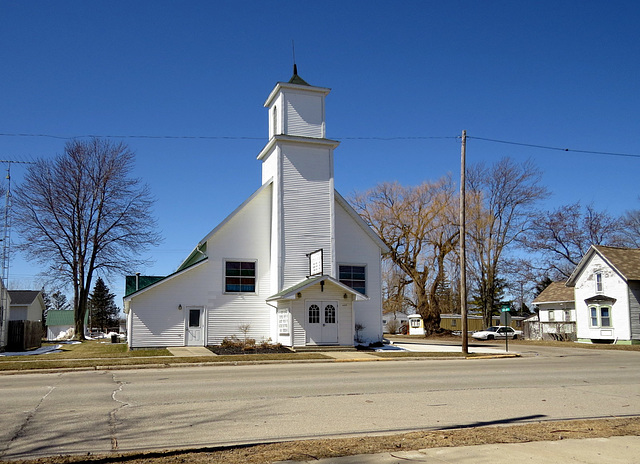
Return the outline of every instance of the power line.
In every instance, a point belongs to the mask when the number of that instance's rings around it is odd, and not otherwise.
[[[575,149],[540,145],[493,139],[471,136],[467,136],[467,139],[472,139],[496,143],[506,144],[541,149],[558,151],[578,153],[601,155],[616,156],[638,158],[640,158],[640,154],[619,153],[615,152],[608,152],[584,150]]]
[[[15,137],[36,137],[51,138],[65,140],[72,140],[82,138],[125,138],[148,139],[210,139],[215,140],[219,139],[240,140],[266,140],[268,137],[227,136],[179,136],[163,135],[159,136],[147,135],[94,135],[94,134],[70,136],[65,136],[46,134],[34,134],[16,133],[12,134],[4,133],[0,133],[0,136]]]
[[[175,135],[100,135],[94,134],[70,136],[65,136],[49,134],[7,133],[0,133],[1,137],[39,137],[66,140],[72,140],[82,138],[106,138],[139,139],[210,140],[267,140],[267,137],[233,136],[197,136]],[[640,154],[573,149],[571,148],[542,145],[496,139],[467,135],[467,139],[472,139],[481,141],[547,150],[598,155],[636,158],[640,158]],[[377,136],[347,136],[343,137],[337,137],[338,140],[362,140],[385,141],[410,140],[433,140],[460,139],[460,136],[391,136],[387,137]]]

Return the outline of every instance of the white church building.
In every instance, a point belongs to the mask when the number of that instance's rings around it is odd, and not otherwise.
[[[257,157],[262,166],[262,185],[234,211],[201,240],[173,274],[164,277],[128,276],[124,304],[126,315],[129,348],[215,345],[232,336],[252,338],[297,347],[312,345],[350,345],[375,343],[382,340],[381,256],[388,248],[334,188],[334,151],[340,143],[326,138],[325,99],[331,89],[312,86],[299,77],[295,68],[290,82],[278,82],[263,105],[268,109],[269,140]]]

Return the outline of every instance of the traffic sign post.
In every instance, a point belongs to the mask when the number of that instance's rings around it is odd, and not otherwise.
[[[500,324],[503,326],[510,326],[511,320],[510,310],[510,306],[508,305],[503,305],[501,309],[500,320]],[[505,351],[508,352],[508,333],[505,329]]]

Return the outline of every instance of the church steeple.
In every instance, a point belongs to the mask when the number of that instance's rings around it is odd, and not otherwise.
[[[293,69],[293,75],[289,81],[288,82],[288,83],[302,85],[311,86],[307,82],[298,75],[297,70],[297,66],[294,62]]]
[[[325,106],[324,99],[331,89],[312,86],[297,74],[297,67],[294,63],[293,75],[288,82],[278,82],[263,105],[269,109],[269,138],[280,135],[320,138],[325,138]]]
[[[333,151],[340,143],[325,137],[325,98],[331,89],[312,86],[299,77],[294,64],[294,73],[289,82],[278,82],[265,102],[269,117],[269,141],[257,157],[262,163],[262,183],[272,181],[273,187],[271,245],[271,290],[273,294],[298,283],[308,275],[308,254],[322,248],[324,259],[323,274],[336,277],[335,257]]]

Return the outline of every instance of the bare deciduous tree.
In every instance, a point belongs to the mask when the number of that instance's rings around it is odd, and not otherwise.
[[[356,210],[377,233],[389,248],[388,258],[401,269],[412,283],[414,300],[411,304],[423,318],[426,336],[440,329],[440,312],[438,291],[445,279],[444,264],[446,259],[455,249],[459,235],[457,224],[456,199],[455,190],[449,177],[445,177],[435,182],[426,182],[416,187],[404,187],[396,183],[383,183],[360,195],[356,195],[352,202]]]
[[[530,227],[521,238],[522,245],[528,250],[537,254],[541,259],[540,267],[542,271],[549,274],[553,280],[567,279],[585,254],[591,245],[620,245],[622,232],[621,221],[605,212],[596,211],[592,205],[582,207],[580,203],[576,203],[562,206],[552,211],[539,212],[535,215]]]
[[[138,179],[129,177],[133,166],[134,155],[126,145],[98,139],[86,141],[75,140],[66,144],[64,152],[53,160],[41,160],[29,167],[24,182],[15,192],[15,222],[24,241],[20,247],[28,257],[46,265],[51,274],[63,277],[73,285],[76,337],[84,340],[84,322],[91,283],[96,274],[106,275],[116,272],[129,272],[144,262],[136,258],[150,246],[158,244],[160,237],[155,231],[156,223],[151,210],[153,203],[148,187]]]
[[[508,158],[504,158],[493,165],[488,167],[482,164],[475,165],[468,170],[467,177],[469,197],[467,215],[467,228],[469,244],[469,254],[471,265],[470,273],[475,283],[477,298],[482,307],[484,321],[486,325],[491,325],[492,317],[501,288],[500,272],[506,250],[514,243],[530,224],[535,203],[548,195],[546,188],[540,186],[541,172],[530,160],[519,164]]]
[[[640,248],[640,210],[627,211],[622,220],[622,235],[621,239],[624,245],[630,247]]]

